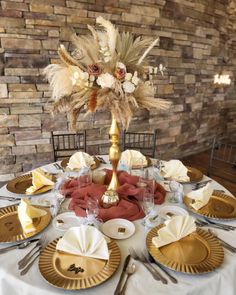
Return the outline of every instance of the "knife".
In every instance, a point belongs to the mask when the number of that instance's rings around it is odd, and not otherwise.
[[[120,278],[118,282],[117,286],[114,292],[114,295],[118,295],[120,293],[122,285],[123,280],[126,273],[126,270],[130,261],[131,257],[131,255],[128,255],[125,260],[122,271],[120,277]]]

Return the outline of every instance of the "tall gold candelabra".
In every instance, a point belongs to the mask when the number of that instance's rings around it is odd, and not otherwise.
[[[119,183],[117,175],[117,169],[118,165],[121,155],[120,147],[119,146],[120,134],[120,130],[118,126],[117,122],[113,114],[112,115],[112,121],[109,133],[111,144],[112,144],[109,151],[109,159],[112,165],[112,177],[109,185],[107,189],[107,190],[102,197],[103,207],[109,207],[117,205],[119,201],[119,197],[117,191],[118,186],[119,188]]]

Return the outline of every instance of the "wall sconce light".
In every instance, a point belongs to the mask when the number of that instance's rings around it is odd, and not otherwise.
[[[229,85],[231,84],[231,80],[230,75],[224,75],[216,74],[214,77],[214,84],[218,84]]]

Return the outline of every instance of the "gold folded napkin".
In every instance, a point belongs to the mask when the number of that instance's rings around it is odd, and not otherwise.
[[[193,217],[189,216],[174,216],[169,220],[165,221],[165,226],[158,230],[158,236],[154,237],[153,236],[152,243],[158,248],[159,248],[163,246],[179,240],[185,237],[195,231],[196,231],[195,219]]]
[[[70,228],[58,242],[56,248],[58,250],[72,254],[100,259],[109,260],[109,253],[107,243],[102,233],[96,228],[92,226],[86,225],[82,225],[78,227],[74,227]]]
[[[130,167],[141,166],[147,166],[147,160],[145,156],[140,152],[135,150],[125,150],[121,155],[121,159],[120,161],[124,163]]]
[[[211,197],[214,190],[212,187],[212,186],[209,182],[207,185],[197,190],[195,190],[187,194],[187,197],[193,199],[194,201],[195,202],[190,205],[196,210],[198,210],[200,209],[208,203],[210,198]]]
[[[18,217],[19,219],[23,230],[25,234],[32,232],[36,230],[33,224],[33,220],[34,218],[38,218],[47,214],[48,213],[44,210],[39,209],[31,205],[30,201],[28,199],[22,198],[17,210],[18,212]]]
[[[90,167],[95,164],[94,158],[88,154],[84,152],[77,152],[71,156],[67,165],[68,168],[72,170],[75,169],[79,169],[87,167]]]
[[[32,194],[36,191],[45,186],[52,186],[55,184],[52,180],[52,175],[49,174],[44,172],[41,168],[35,169],[37,170],[32,171],[32,187],[31,185],[28,189],[27,187],[26,194],[29,195],[27,194]]]
[[[189,176],[187,175],[188,169],[184,166],[182,162],[178,160],[169,160],[171,161],[162,162],[163,166],[162,168],[163,176],[172,180],[181,181],[186,182],[190,180]]]

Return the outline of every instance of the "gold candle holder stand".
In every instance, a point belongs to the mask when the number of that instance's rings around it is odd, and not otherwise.
[[[108,208],[112,206],[116,206],[119,202],[119,197],[117,192],[117,188],[120,186],[117,175],[117,169],[118,165],[121,155],[120,147],[119,146],[120,134],[120,130],[118,126],[117,122],[113,114],[112,115],[112,121],[109,133],[111,144],[112,144],[109,150],[109,159],[112,165],[112,177],[109,186],[108,186],[107,190],[102,197],[102,204],[104,208]]]

